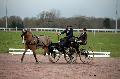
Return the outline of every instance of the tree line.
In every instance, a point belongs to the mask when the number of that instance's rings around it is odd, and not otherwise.
[[[75,28],[81,28],[85,27],[91,29],[115,29],[115,20],[110,18],[97,18],[93,17],[79,16],[71,17],[67,18],[63,17],[60,16],[60,11],[55,10],[52,10],[48,11],[43,11],[36,16],[38,17],[33,17],[31,18],[27,17],[23,19],[19,16],[13,16],[7,17],[8,19],[8,28],[16,28],[14,27],[23,28],[64,28],[68,25],[74,26],[72,27]],[[1,18],[0,19],[0,28],[2,27],[6,27],[5,22],[6,24],[6,19],[7,18],[3,17]],[[118,27],[120,30],[120,17],[118,20]]]

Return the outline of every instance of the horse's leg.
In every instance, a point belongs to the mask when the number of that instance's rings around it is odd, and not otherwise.
[[[21,62],[23,62],[23,60],[24,56],[27,51],[27,50],[26,48],[21,58]]]
[[[49,50],[48,46],[47,48],[46,46],[46,52],[49,56],[50,55]]]
[[[33,51],[34,59],[35,57],[36,62],[38,62],[35,51]]]
[[[48,47],[43,47],[44,51],[44,54],[43,54],[45,57],[46,53],[48,53]]]
[[[37,62],[38,62],[35,51],[36,51],[37,47],[36,49],[36,45],[32,45],[34,46],[31,46],[31,51],[32,49],[34,57],[36,61]]]

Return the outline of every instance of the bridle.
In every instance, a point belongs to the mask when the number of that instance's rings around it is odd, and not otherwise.
[[[22,36],[21,34],[22,40],[23,45],[25,42],[25,35],[27,32],[27,30],[23,29],[22,32]]]

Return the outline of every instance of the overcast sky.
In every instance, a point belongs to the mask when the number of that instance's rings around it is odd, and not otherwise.
[[[60,11],[60,15],[63,17],[81,16],[87,16],[104,17],[115,18],[116,2],[116,0],[8,0],[7,2],[8,12],[8,16],[14,16],[12,15],[23,17],[21,18],[28,17],[37,17],[38,14],[42,11],[47,11],[51,9],[55,9]],[[6,0],[0,0],[0,17],[6,16],[5,15],[5,6]],[[118,0],[118,17],[120,17],[120,1]]]

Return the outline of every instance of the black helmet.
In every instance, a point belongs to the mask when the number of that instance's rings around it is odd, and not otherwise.
[[[85,28],[82,29],[85,31],[87,31],[87,29]]]

